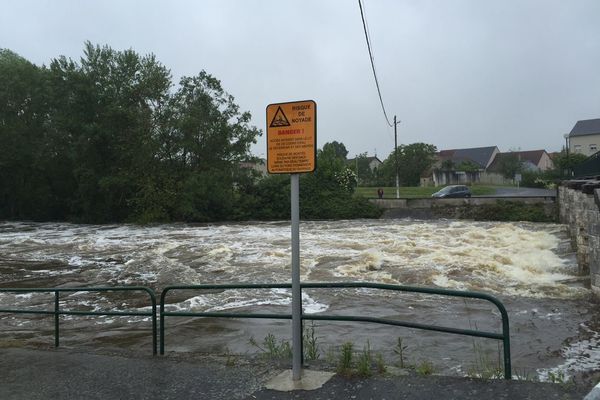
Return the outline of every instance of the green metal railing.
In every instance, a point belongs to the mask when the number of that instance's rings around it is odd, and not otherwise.
[[[504,371],[505,379],[511,379],[511,363],[509,325],[508,314],[503,304],[493,296],[483,293],[396,285],[354,282],[346,283],[301,283],[301,288],[305,289],[324,288],[366,288],[456,297],[480,299],[490,302],[495,305],[501,314],[502,322],[502,333],[490,332],[432,325],[382,318],[345,315],[327,315],[303,314],[301,319],[306,320],[367,322],[455,334],[494,339],[503,341]],[[291,289],[291,284],[206,284],[204,285],[168,286],[162,291],[160,301],[160,354],[164,354],[165,340],[165,317],[202,317],[237,318],[292,319],[291,314],[240,313],[218,312],[177,312],[165,311],[165,298],[169,292],[177,290],[217,290],[240,289]]]
[[[156,296],[153,290],[149,288],[140,286],[132,286],[128,287],[108,287],[56,288],[0,288],[0,292],[19,293],[54,293],[54,311],[46,310],[0,309],[0,313],[54,315],[54,325],[55,347],[59,347],[59,323],[61,315],[98,316],[146,316],[152,318],[153,348],[153,354],[157,355],[157,320],[156,313],[157,309],[156,300]],[[81,311],[61,310],[60,305],[60,292],[114,292],[116,291],[143,291],[147,293],[151,300],[152,311],[145,312],[131,311]]]

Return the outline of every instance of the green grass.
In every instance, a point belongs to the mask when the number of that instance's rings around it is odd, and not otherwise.
[[[438,187],[399,187],[400,198],[410,198],[429,197],[434,193],[440,190],[442,186]],[[496,187],[492,186],[474,185],[470,187],[473,195],[491,195],[495,193]],[[377,193],[378,187],[358,187],[355,193],[367,198],[377,198]],[[384,198],[396,198],[396,187],[381,187],[384,191]]]

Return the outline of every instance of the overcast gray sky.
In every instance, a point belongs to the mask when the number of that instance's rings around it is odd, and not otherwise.
[[[364,5],[382,94],[390,119],[399,116],[399,143],[427,142],[443,149],[498,145],[501,151],[545,149],[559,151],[567,134],[578,119],[600,118],[600,0],[364,0]],[[79,60],[85,40],[120,50],[131,48],[142,54],[153,53],[170,69],[176,81],[183,75],[194,75],[203,69],[217,77],[243,110],[252,112],[253,124],[265,130],[265,108],[268,103],[312,99],[318,104],[318,145],[335,140],[343,142],[352,155],[366,151],[383,159],[393,150],[393,131],[384,120],[371,69],[357,0],[246,1],[96,1],[66,0],[38,1],[3,1],[0,13],[0,48],[8,48],[40,66],[61,54]],[[265,154],[265,135],[252,150],[257,155]]]

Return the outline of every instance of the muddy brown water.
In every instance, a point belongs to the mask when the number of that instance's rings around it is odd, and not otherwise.
[[[569,376],[591,373],[599,368],[598,308],[583,277],[577,276],[577,266],[563,225],[549,224],[451,221],[385,220],[302,222],[301,226],[301,272],[303,281],[324,282],[362,281],[477,291],[493,294],[505,304],[510,316],[513,371],[518,375],[545,380],[554,373]],[[143,285],[160,292],[167,285],[213,283],[281,283],[290,281],[290,230],[288,222],[203,225],[176,224],[147,226],[125,225],[80,225],[57,223],[0,222],[0,286],[10,287],[103,286]],[[399,361],[394,349],[400,337],[405,347],[404,362],[417,364],[427,360],[444,373],[463,375],[498,364],[502,349],[499,341],[364,323],[318,321],[314,327],[323,359],[345,341],[352,341],[358,350],[367,345],[391,363]],[[501,332],[500,315],[488,302],[365,289],[310,289],[303,292],[304,313],[315,313],[377,316],[423,323]],[[248,341],[253,337],[259,344],[270,332],[280,340],[290,340],[290,322],[280,320],[169,318],[166,323],[166,351],[252,354],[260,351]],[[152,351],[148,317],[99,317],[62,316],[61,321],[61,346],[80,348],[102,348]],[[289,290],[272,289],[247,291],[173,292],[167,299],[167,310],[289,313],[291,298]],[[53,345],[52,317],[0,314],[0,339],[34,345]],[[61,307],[72,310],[148,310],[147,297],[141,293],[94,293],[78,292],[62,294]],[[52,294],[0,294],[0,307],[53,308]]]

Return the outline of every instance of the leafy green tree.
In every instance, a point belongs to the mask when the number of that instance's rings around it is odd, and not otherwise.
[[[435,155],[437,150],[434,145],[422,143],[414,143],[407,145],[401,145],[396,148],[396,152],[398,156],[398,165],[400,184],[404,186],[419,186],[421,175],[435,163]],[[395,181],[395,155],[393,151],[384,162],[383,171],[385,175],[387,185],[393,185]]]
[[[0,147],[0,218],[69,219],[87,222],[177,220],[200,220],[226,219],[233,206],[237,182],[242,177],[235,167],[240,160],[248,157],[249,146],[261,132],[249,124],[251,114],[241,112],[231,96],[223,90],[218,80],[203,71],[198,76],[182,78],[179,88],[173,91],[170,72],[151,55],[141,56],[132,50],[116,51],[107,46],[96,46],[87,42],[80,62],[61,57],[52,60],[48,68],[36,66],[7,50],[0,51],[0,100],[8,106],[0,109],[0,138],[5,146]]]
[[[561,177],[565,175],[566,171],[572,171],[574,167],[580,164],[585,161],[588,157],[580,153],[571,153],[567,154],[564,149],[561,152],[553,157],[554,168],[556,177],[557,178]]]
[[[77,61],[63,57],[54,58],[48,67],[38,67],[8,50],[0,50],[0,141],[0,218],[10,219],[69,220],[85,222],[156,221],[206,221],[236,219],[279,219],[289,215],[289,178],[278,176],[258,179],[239,167],[240,162],[250,159],[249,147],[262,132],[250,125],[251,115],[240,110],[233,97],[224,91],[219,80],[204,71],[195,76],[182,78],[178,86],[174,88],[169,70],[152,55],[141,56],[133,50],[117,51],[107,46],[97,46],[87,42],[84,47],[83,57]],[[380,212],[364,199],[354,198],[355,174],[346,167],[347,150],[342,142],[324,144],[318,155],[318,167],[315,173],[302,175],[301,208],[304,218],[341,218],[376,216]]]
[[[342,153],[336,152],[336,147],[327,143],[317,153],[317,168],[314,173],[302,174],[300,178],[300,216],[305,219],[324,219],[368,217],[376,217],[380,215],[380,210],[364,198],[354,196],[353,192],[356,184],[354,172],[346,165],[345,158]],[[241,200],[257,210],[246,213],[260,219],[286,219],[290,217],[290,200],[289,196],[290,184],[289,175],[274,175],[260,180],[256,187],[251,186],[246,189],[250,199]]]
[[[175,211],[175,219],[202,221],[216,219],[224,219],[232,212],[235,181],[235,173],[238,163],[248,158],[249,147],[260,133],[257,128],[250,126],[251,115],[247,112],[242,113],[234,102],[234,98],[223,90],[219,80],[202,71],[198,76],[182,78],[179,89],[172,98],[171,106],[172,114],[172,141],[174,154],[170,157],[175,159],[185,183],[181,194],[185,200],[180,208]]]
[[[503,177],[507,179],[514,179],[515,175],[523,170],[522,162],[521,162],[516,154],[510,153],[509,154],[505,154],[500,158],[499,163],[499,170]]]
[[[359,185],[368,186],[375,186],[378,184],[377,180],[378,176],[378,172],[377,167],[372,171],[369,164],[369,158],[366,152],[360,154],[355,157],[354,162],[350,162],[348,166],[355,174]]]
[[[379,216],[379,210],[363,198],[352,196],[356,185],[354,172],[347,166],[344,153],[335,150],[343,146],[330,145],[327,143],[318,151],[316,172],[303,175],[300,182],[301,187],[300,198],[301,214],[302,218],[319,219],[365,217]]]
[[[49,164],[53,155],[52,149],[47,147],[46,138],[49,133],[47,125],[48,103],[48,94],[47,89],[48,81],[47,70],[36,66],[10,50],[0,49],[0,123],[0,218],[39,219],[55,219],[53,212],[62,206],[61,201],[57,199],[53,192],[53,183],[49,174]]]
[[[472,161],[468,160],[460,162],[456,167],[457,172],[458,171],[471,172],[476,172],[480,170],[481,168],[478,164]]]
[[[50,68],[52,77],[53,103],[52,121],[59,139],[66,142],[65,154],[71,157],[73,179],[75,184],[71,213],[86,221],[100,222],[125,220],[132,214],[135,194],[140,190],[140,183],[153,168],[157,117],[163,104],[167,101],[171,84],[169,71],[151,55],[142,57],[132,50],[116,51],[107,46],[95,46],[87,41],[80,64],[62,56],[52,61]]]
[[[346,159],[348,152],[344,144],[340,142],[334,141],[333,142],[329,142],[324,144],[322,151],[326,152],[327,153],[333,152],[334,153],[336,157],[341,159],[346,160]]]
[[[454,162],[450,159],[445,159],[447,160],[442,161],[440,166],[441,170],[446,171],[450,171],[454,170],[456,166]]]

